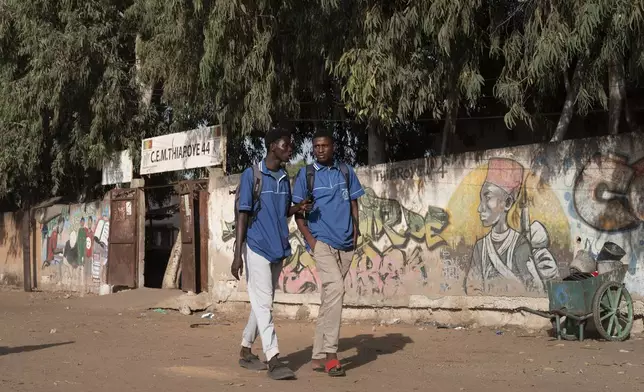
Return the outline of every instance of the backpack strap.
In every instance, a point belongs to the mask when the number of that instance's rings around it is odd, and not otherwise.
[[[347,165],[345,163],[341,162],[340,164],[339,162],[339,168],[342,173],[344,176],[346,183],[348,192],[349,190],[349,169]]]
[[[262,180],[263,180],[261,171],[258,165],[252,165],[253,177],[253,182],[251,196],[251,206],[252,210],[249,218],[248,227],[250,227],[254,221],[261,204],[261,198],[260,200],[262,185]],[[241,180],[235,191],[234,217],[234,222],[232,226],[235,236],[233,248],[235,248],[237,240],[236,235],[237,222],[239,214],[239,203]],[[258,208],[255,208],[256,204]]]
[[[288,218],[288,212],[292,204],[292,193],[291,180],[289,175],[286,169],[284,169],[285,179],[287,183],[288,189],[288,195],[286,199],[286,215]]]
[[[253,174],[252,204],[253,212],[252,216],[254,221],[254,219],[261,208],[261,195],[263,179],[263,174],[258,164],[252,166]]]
[[[262,188],[262,184],[263,180],[262,173],[260,168],[258,164],[254,165],[253,166],[253,202],[257,201],[259,202],[260,197]]]
[[[312,199],[313,193],[315,174],[316,171],[314,166],[311,164],[306,166],[306,175],[307,189],[308,193],[307,196]]]

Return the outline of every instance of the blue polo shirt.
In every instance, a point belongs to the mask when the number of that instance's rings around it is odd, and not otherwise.
[[[255,218],[249,216],[249,225],[246,238],[247,244],[253,251],[273,263],[280,262],[291,255],[291,248],[288,238],[289,234],[287,218],[287,209],[291,203],[291,190],[287,175],[283,169],[276,172],[272,172],[266,168],[265,161],[261,161],[259,166],[263,176],[260,203],[255,202],[252,206],[252,193],[254,180],[252,167],[246,169],[241,175],[239,191],[239,210],[248,212],[256,211]]]
[[[308,216],[308,226],[314,238],[323,242],[338,250],[349,250],[353,248],[353,225],[351,213],[350,200],[356,200],[365,193],[352,167],[348,166],[349,172],[349,186],[336,161],[332,166],[324,166],[316,162],[313,165],[316,171],[312,193],[313,197],[313,207]],[[305,199],[308,195],[306,173],[306,168],[302,168],[298,173],[294,186],[292,199],[294,203],[298,203]]]

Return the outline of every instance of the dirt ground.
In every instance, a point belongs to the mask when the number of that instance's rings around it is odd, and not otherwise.
[[[311,372],[309,361],[314,324],[277,320],[278,334],[283,358],[298,375],[297,381],[270,381],[264,373],[250,372],[238,367],[237,362],[243,315],[238,318],[217,314],[213,320],[200,319],[199,315],[183,316],[176,312],[160,313],[147,309],[146,299],[137,300],[136,291],[108,296],[80,298],[63,294],[9,292],[0,292],[0,391],[55,392],[146,391],[246,391],[268,389],[287,392],[340,391],[556,391],[644,391],[644,343],[638,335],[623,343],[612,343],[590,340],[582,342],[557,342],[544,332],[532,333],[518,330],[470,329],[438,329],[432,326],[353,324],[342,326],[341,357],[346,360],[347,378],[334,378]]]

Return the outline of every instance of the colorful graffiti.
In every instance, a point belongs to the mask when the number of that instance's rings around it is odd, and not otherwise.
[[[438,167],[437,160],[420,160],[357,170],[367,193],[359,199],[361,238],[345,283],[348,295],[386,301],[395,297],[404,298],[408,295],[456,295],[545,296],[545,281],[566,277],[577,249],[582,246],[595,257],[606,241],[614,242],[627,252],[622,261],[630,265],[626,283],[634,293],[644,294],[644,275],[641,268],[644,252],[644,143],[637,135],[621,135],[617,138],[595,139],[537,146],[523,146],[485,153],[488,157],[482,163],[477,153],[450,158]],[[319,293],[320,284],[314,260],[306,250],[303,239],[292,221],[290,241],[294,253],[285,263],[278,289],[289,294]],[[220,249],[230,253],[233,235],[229,223],[225,223],[221,237],[225,243]],[[634,156],[615,154],[613,150],[639,152]]]
[[[395,165],[396,170],[388,172],[382,168],[363,171],[366,195],[359,199],[361,238],[346,283],[348,295],[388,299],[402,295],[431,293],[445,295],[544,295],[544,282],[567,275],[577,244],[582,244],[595,256],[605,241],[615,242],[627,252],[623,260],[631,266],[627,283],[636,292],[644,292],[644,275],[639,271],[644,251],[644,160],[640,154],[633,159],[606,150],[589,155],[588,144],[596,147],[597,143],[572,142],[566,147],[548,147],[537,151],[550,163],[547,168],[534,157],[531,147],[509,150],[482,163],[472,159],[463,161],[462,167],[448,163],[439,175],[432,166],[410,163],[408,168],[401,163]],[[289,294],[319,293],[320,283],[313,258],[306,250],[303,239],[292,221],[290,239],[293,254],[285,262],[278,289]],[[222,238],[229,250],[233,236],[230,223],[224,223]],[[642,150],[641,142],[627,142],[627,151]],[[559,162],[566,170],[557,171],[553,162]],[[382,177],[374,178],[374,173],[389,173]],[[428,178],[421,182],[420,174]]]
[[[89,281],[95,284],[105,281],[105,269],[107,262],[109,235],[109,203],[92,203],[63,207],[60,214],[50,217],[48,221],[42,224],[41,232],[42,238],[42,261],[41,268],[50,279],[47,280],[71,286],[84,286]]]
[[[396,200],[378,197],[373,189],[366,187],[364,196],[359,199],[360,215],[360,228],[362,235],[348,278],[348,286],[359,295],[368,295],[377,294],[388,297],[403,293],[405,279],[426,285],[428,280],[427,265],[424,255],[428,251],[433,251],[447,244],[440,234],[449,225],[449,216],[445,210],[437,207],[429,206],[424,216],[404,207]]]
[[[396,200],[378,197],[373,189],[365,188],[366,193],[359,201],[361,238],[350,270],[346,282],[347,289],[358,295],[377,294],[389,297],[402,293],[404,279],[418,280],[425,284],[427,280],[427,272],[422,252],[436,249],[447,243],[439,235],[448,224],[449,216],[445,210],[435,207],[429,207],[424,216],[404,207]],[[296,228],[290,233],[290,242],[294,253],[285,261],[283,271],[279,281],[279,289],[290,294],[318,293],[319,282],[313,258],[306,250],[304,240]],[[232,222],[225,222],[222,239],[226,241],[233,239]]]
[[[396,200],[378,197],[373,189],[365,188],[365,195],[359,199],[361,237],[349,272],[345,283],[348,290],[358,295],[380,295],[388,297],[403,293],[405,279],[419,281],[426,285],[428,279],[423,251],[436,249],[446,243],[439,235],[448,224],[449,216],[444,210],[434,207],[429,207],[424,217],[419,214],[404,207]],[[291,242],[294,253],[285,263],[280,289],[287,293],[317,292],[319,285],[313,258],[305,249],[304,241],[299,232],[295,231],[291,234]]]
[[[359,199],[361,238],[350,270],[345,282],[348,292],[358,296],[375,295],[387,298],[410,293],[408,288],[434,284],[443,293],[458,290],[467,294],[523,292],[543,293],[544,289],[543,281],[560,277],[560,269],[551,248],[553,244],[546,228],[549,222],[560,228],[557,232],[559,255],[569,236],[567,221],[552,189],[536,189],[536,176],[513,159],[492,158],[466,178],[452,198],[447,209],[428,205],[422,214],[405,207],[397,200],[378,196],[372,188],[365,188],[365,195]],[[278,288],[289,295],[319,292],[319,282],[313,258],[305,249],[304,240],[293,224],[289,240],[294,253],[285,262]],[[224,222],[222,238],[224,242],[233,239],[232,222]],[[429,270],[433,268],[441,271],[433,277],[440,281],[430,282]],[[551,210],[531,213],[531,208]]]

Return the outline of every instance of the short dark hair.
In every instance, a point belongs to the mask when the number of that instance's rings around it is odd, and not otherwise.
[[[291,139],[291,132],[287,129],[274,128],[274,129],[269,130],[266,134],[264,138],[265,144],[266,149],[269,149],[271,144],[279,140],[280,139],[285,137]]]
[[[313,140],[317,138],[328,138],[334,141],[334,136],[332,131],[327,129],[323,129],[325,128],[321,129],[318,129],[313,136]]]

